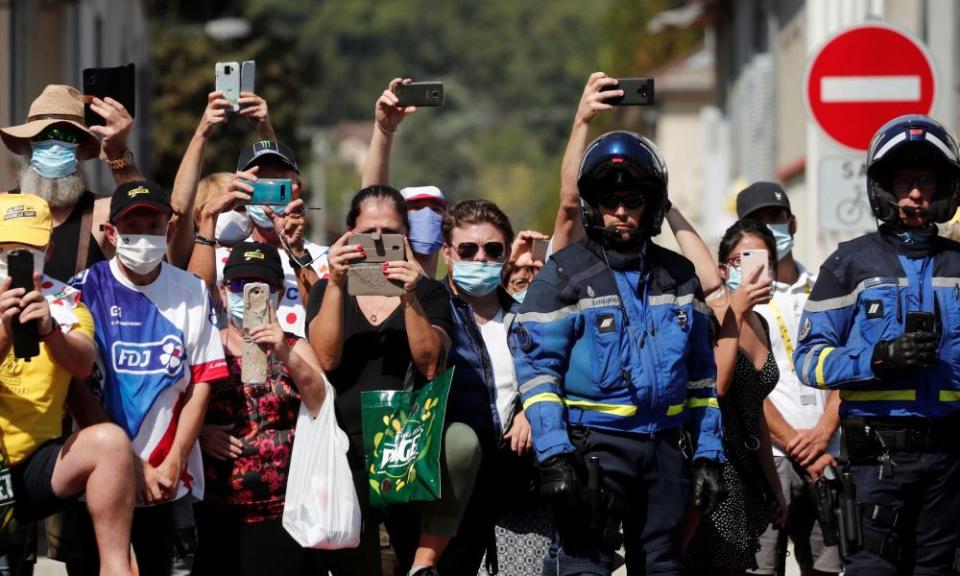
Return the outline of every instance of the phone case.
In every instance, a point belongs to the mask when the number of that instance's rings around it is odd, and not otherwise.
[[[17,316],[12,320],[12,336],[14,356],[19,359],[29,359],[38,356],[40,352],[39,345],[40,345],[36,321],[31,321],[25,324],[21,324]],[[33,257],[27,250],[15,250],[8,255],[7,260],[8,273],[11,279],[11,289],[22,288],[29,292],[33,291],[34,287],[33,281],[34,265]]]
[[[243,359],[241,371],[241,381],[246,384],[261,384],[266,382],[267,370],[267,353],[261,346],[251,341],[248,335],[249,329],[269,323],[269,286],[264,283],[249,283],[244,286],[243,351]]]
[[[83,91],[85,95],[101,98],[109,97],[120,102],[132,117],[136,117],[136,106],[135,65],[131,63],[123,66],[103,68],[87,68],[82,71]],[[105,124],[105,120],[98,114],[92,111],[89,104],[84,104],[84,116],[85,122],[88,126]]]
[[[604,100],[605,103],[617,106],[629,106],[654,105],[654,78],[640,77],[638,78],[620,78],[617,85],[605,88],[604,91],[622,89],[625,94],[621,97],[609,98]]]
[[[348,245],[362,245],[366,256],[364,260],[350,265],[348,269],[348,277],[347,290],[350,295],[366,295],[399,296],[405,293],[403,287],[387,279],[383,273],[382,266],[383,262],[405,260],[405,247],[402,234],[359,234],[348,238]]]
[[[255,93],[255,77],[256,65],[255,61],[243,61],[241,65],[240,86],[240,92],[246,92]]]
[[[741,252],[741,270],[743,281],[746,282],[751,276],[753,270],[759,267],[763,270],[757,280],[762,281],[768,277],[769,256],[766,250],[745,250]]]
[[[397,85],[394,91],[398,98],[398,106],[403,107],[410,106],[431,107],[442,106],[444,102],[444,86],[442,82],[414,82],[409,84],[401,84]]]
[[[218,62],[215,67],[216,89],[224,94],[224,98],[233,103],[233,111],[239,110],[240,74],[241,70],[238,62]]]
[[[548,248],[549,244],[549,240],[534,240],[531,254],[533,261],[538,261],[545,262]]]
[[[260,205],[285,206],[292,201],[292,181],[289,179],[273,179],[263,178],[249,184],[253,187],[251,199],[247,204]]]

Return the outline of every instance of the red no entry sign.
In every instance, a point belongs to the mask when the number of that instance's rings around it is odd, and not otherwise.
[[[866,150],[875,131],[890,119],[905,114],[928,114],[932,108],[936,89],[936,80],[930,55],[920,42],[894,28],[879,24],[870,24],[850,28],[838,34],[821,47],[807,67],[804,85],[805,98],[810,113],[822,130],[839,143],[856,150]]]

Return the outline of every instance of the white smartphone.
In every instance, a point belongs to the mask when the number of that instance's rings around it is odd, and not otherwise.
[[[242,62],[241,66],[240,83],[240,92],[247,92],[254,93],[255,91],[256,62],[252,60]]]
[[[240,109],[238,104],[240,88],[241,68],[237,62],[218,62],[215,66],[216,90],[222,92],[225,99],[232,103],[234,113]]]
[[[769,278],[769,254],[767,250],[756,249],[758,250],[743,250],[740,255],[741,259],[741,273],[745,284],[759,266],[762,270],[757,280],[761,282]]]

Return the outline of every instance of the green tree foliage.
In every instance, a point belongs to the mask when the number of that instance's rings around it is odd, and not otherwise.
[[[213,68],[216,60],[257,60],[257,92],[267,98],[278,135],[292,144],[306,167],[310,162],[308,143],[314,130],[350,120],[371,120],[374,102],[393,76],[445,81],[446,105],[439,109],[421,109],[403,124],[396,140],[391,176],[394,186],[433,184],[440,186],[452,200],[481,196],[501,204],[519,228],[534,227],[549,233],[555,217],[560,159],[585,78],[602,63],[611,74],[638,75],[677,52],[673,43],[662,37],[651,46],[643,26],[652,15],[679,2],[667,0],[607,0],[591,1],[473,0],[378,2],[354,0],[241,0],[204,3],[172,2],[155,4],[151,10],[154,92],[154,173],[162,181],[171,183],[180,158],[213,86]],[[327,164],[327,224],[341,230],[346,202],[359,185],[359,175],[330,159],[320,159]],[[240,145],[255,139],[247,122],[237,120],[215,138],[207,153],[206,170],[232,170]],[[248,18],[253,28],[249,38],[227,42],[214,40],[195,32],[201,21],[226,14]]]

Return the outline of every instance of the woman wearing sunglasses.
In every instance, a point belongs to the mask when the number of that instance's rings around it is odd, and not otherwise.
[[[307,313],[310,343],[337,392],[336,406],[339,423],[351,440],[349,459],[364,521],[359,548],[329,553],[328,569],[335,575],[381,575],[379,523],[384,520],[400,566],[414,576],[434,576],[438,560],[457,529],[473,488],[481,458],[476,434],[465,424],[447,422],[441,454],[442,497],[437,501],[377,510],[369,507],[369,485],[364,459],[360,391],[401,390],[411,363],[418,381],[433,379],[443,371],[442,361],[452,333],[448,296],[442,284],[425,276],[413,256],[409,242],[405,242],[406,260],[387,262],[382,265],[383,275],[405,289],[402,296],[352,296],[347,293],[348,267],[366,258],[362,246],[346,243],[353,234],[409,234],[406,204],[401,194],[391,187],[377,185],[361,189],[352,200],[347,219],[348,232],[332,246],[329,255],[329,280],[320,280],[311,291]]]
[[[227,306],[228,326],[220,331],[230,377],[215,384],[200,439],[205,458],[206,494],[198,515],[199,539],[193,574],[229,574],[252,575],[313,573],[308,566],[314,553],[299,546],[282,527],[282,514],[296,422],[301,400],[312,414],[318,413],[325,397],[324,375],[313,351],[306,341],[282,330],[278,324],[275,313],[284,276],[280,257],[275,247],[260,243],[246,242],[235,246],[224,268],[225,285],[220,287],[222,300]],[[270,288],[270,323],[251,329],[249,335],[253,342],[266,348],[268,355],[266,382],[261,385],[241,382],[243,348],[244,286],[251,282],[265,282]]]
[[[440,563],[440,574],[477,574],[499,518],[517,531],[497,529],[500,573],[521,576],[543,572],[540,554],[508,554],[505,546],[523,544],[527,552],[538,549],[545,551],[549,543],[549,523],[543,514],[537,515],[535,494],[530,491],[532,466],[530,426],[519,403],[519,394],[512,354],[506,341],[509,325],[518,305],[504,287],[504,268],[510,258],[514,232],[507,216],[494,204],[485,200],[468,200],[457,203],[445,213],[442,230],[444,241],[442,252],[445,261],[454,329],[450,361],[456,368],[447,411],[448,420],[466,423],[477,433],[483,453],[483,461],[474,492],[459,531]]]

